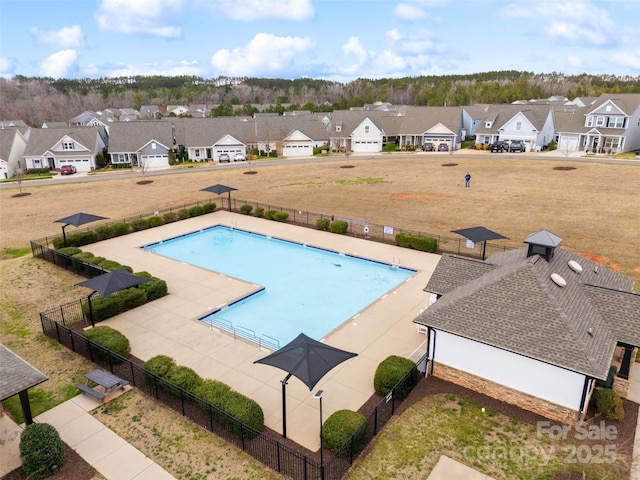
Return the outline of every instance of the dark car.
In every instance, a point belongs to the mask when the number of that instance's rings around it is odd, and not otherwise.
[[[506,142],[498,140],[490,145],[490,151],[492,152],[496,152],[501,153],[507,150],[508,149],[508,145]]]
[[[422,148],[423,151],[435,151],[435,148],[433,144],[431,143],[427,143],[423,145]]]
[[[220,163],[227,162],[227,163],[230,162],[230,157],[228,153],[220,153],[218,159]]]
[[[449,145],[446,143],[440,143],[438,146],[438,151],[449,151]]]
[[[69,175],[77,173],[76,172],[76,170],[75,166],[69,165],[64,165],[60,167],[60,171],[59,169],[61,175]]]
[[[517,140],[510,142],[508,151],[511,152],[523,152],[525,151],[525,147],[523,142],[518,140]]]

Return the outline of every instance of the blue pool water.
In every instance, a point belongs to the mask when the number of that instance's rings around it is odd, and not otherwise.
[[[208,229],[145,246],[144,248],[158,254],[263,286],[264,290],[200,319],[208,323],[231,325],[235,328],[253,331],[258,338],[265,335],[278,341],[281,347],[302,333],[318,340],[364,308],[414,274],[413,270],[351,256],[223,226],[215,226]]]

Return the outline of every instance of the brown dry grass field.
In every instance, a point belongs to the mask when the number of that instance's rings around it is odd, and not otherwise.
[[[111,180],[46,186],[23,182],[23,191],[30,194],[16,198],[17,188],[0,190],[0,247],[4,254],[0,266],[0,340],[51,378],[39,387],[45,398],[43,404],[54,405],[77,393],[74,386],[91,365],[42,336],[38,312],[87,295],[84,289],[72,286],[83,279],[30,256],[15,258],[6,250],[27,248],[31,239],[60,234],[60,224],[51,223],[56,219],[80,211],[106,216],[114,220],[197,201],[218,199],[198,190],[217,183],[235,186],[234,198],[372,222],[411,230],[454,236],[448,231],[480,224],[512,238],[508,245],[519,246],[526,235],[543,227],[564,238],[564,245],[640,281],[640,167],[571,162],[575,170],[553,170],[559,163],[524,157],[517,159],[454,158],[458,165],[443,167],[443,159],[417,157],[402,159],[383,158],[372,160],[347,159],[353,168],[343,168],[347,160],[274,166],[259,164],[245,167],[207,171],[195,168],[186,173],[152,177],[153,183],[139,186],[140,177],[126,179],[110,174]],[[121,435],[180,478],[280,478],[231,446],[203,439],[192,425],[170,412],[163,414],[160,407],[151,406],[137,393],[97,415]],[[158,432],[157,424],[163,425],[161,443],[147,441],[148,431]],[[465,172],[473,174],[471,189],[463,188]],[[128,420],[109,422],[109,416]],[[140,408],[155,415],[139,415]],[[258,172],[252,176],[244,173],[250,169]],[[175,438],[190,439],[185,442],[174,442]]]
[[[146,185],[136,184],[142,177],[39,187],[33,183],[23,184],[28,196],[14,197],[15,189],[1,191],[0,245],[2,249],[27,247],[30,239],[60,234],[60,225],[51,223],[55,219],[81,211],[118,219],[199,200],[219,198],[198,190],[219,182],[237,188],[234,198],[332,215],[423,232],[454,236],[449,230],[481,225],[510,237],[509,245],[520,246],[527,234],[544,228],[563,238],[563,246],[587,256],[636,280],[640,280],[640,168],[636,166],[581,163],[569,163],[575,170],[555,171],[559,163],[526,157],[521,159],[453,158],[457,165],[444,167],[442,158],[417,157],[397,159],[383,158],[362,160],[352,157],[347,162],[355,168],[344,168],[346,160],[324,163],[305,163],[282,166],[252,165],[255,175],[244,174],[249,168],[202,171],[192,170],[188,173],[153,177],[153,182]],[[468,170],[472,175],[472,188],[464,188],[464,175]]]

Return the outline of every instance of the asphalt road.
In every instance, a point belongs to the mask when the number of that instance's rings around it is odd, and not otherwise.
[[[354,154],[347,156],[311,157],[302,157],[221,164],[211,164],[189,168],[170,168],[146,171],[145,176],[149,177],[228,169],[258,169],[266,166],[344,161],[355,162],[384,158],[390,159],[414,157],[425,158],[439,158],[443,161],[458,158],[478,158],[479,156],[493,158],[510,158],[517,159],[522,158],[522,154],[516,153],[511,154],[467,151],[459,150],[450,154],[442,154],[434,152],[405,154]],[[79,173],[65,176],[57,175],[50,179],[24,181],[21,186],[44,185],[53,185],[84,182],[103,181],[117,179],[137,178],[142,179],[140,170],[128,169],[101,173]],[[539,154],[527,155],[527,158],[550,161],[563,162],[569,161],[573,162],[596,163],[618,165],[633,165],[640,166],[640,159],[617,159],[597,157],[573,156],[556,156],[547,151]],[[0,189],[20,188],[16,182],[0,183]]]

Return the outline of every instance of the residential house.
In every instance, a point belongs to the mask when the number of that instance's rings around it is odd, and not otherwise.
[[[597,382],[606,382],[611,372],[618,371],[613,386],[623,397],[627,393],[630,364],[640,341],[640,294],[634,293],[632,280],[559,246],[562,239],[548,231],[542,230],[529,235],[524,241],[528,247],[498,253],[483,261],[452,255],[443,255],[424,290],[438,298],[414,320],[427,335],[427,375],[434,375],[561,422],[574,423],[584,415]]]
[[[109,153],[112,165],[128,165],[132,167],[153,168],[169,167],[169,151],[174,148],[174,132],[172,122],[165,120],[156,121],[144,121],[116,122],[111,127],[109,141]]]
[[[31,128],[25,127],[4,127],[0,128],[0,178],[11,178],[21,166],[21,162],[31,130]]]
[[[539,151],[548,146],[553,139],[555,131],[553,113],[553,107],[549,105],[510,105],[489,105],[485,108],[485,112],[482,121],[475,130],[476,144],[490,144],[498,140],[508,141],[519,140],[524,142],[527,151]]]
[[[397,143],[397,137],[404,114],[400,111],[368,110],[352,109],[334,111],[330,116],[330,121],[327,125],[330,149],[336,151],[345,151],[357,153],[380,152],[386,143]]]
[[[78,172],[87,172],[96,168],[96,155],[103,152],[108,142],[108,136],[104,127],[67,127],[65,128],[48,128],[31,130],[26,147],[23,153],[23,157],[26,169],[47,169],[54,170],[66,165],[74,166]]]
[[[166,110],[167,115],[173,116],[177,116],[186,115],[189,113],[189,109],[187,106],[183,105],[167,105]]]
[[[400,149],[404,150],[406,146],[414,146],[420,148],[427,143],[431,143],[437,148],[441,144],[446,144],[449,151],[460,148],[460,143],[466,136],[466,131],[463,127],[463,111],[461,107],[422,107],[406,106],[403,111],[403,115],[398,135]]]
[[[640,94],[602,94],[597,101],[590,105],[584,115],[584,126],[588,129],[581,139],[583,147],[595,153],[618,153],[640,149]]]
[[[106,115],[101,112],[86,111],[69,120],[68,125],[74,127],[108,127],[109,123],[114,121],[116,119],[112,116]]]
[[[139,114],[142,119],[156,119],[162,116],[159,107],[155,105],[142,105],[139,110]]]

